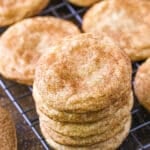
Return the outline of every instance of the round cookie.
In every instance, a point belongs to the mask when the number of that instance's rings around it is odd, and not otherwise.
[[[45,7],[46,7],[49,2],[49,0],[35,0],[37,1],[33,0],[1,0],[0,3],[0,27],[9,25],[14,23],[22,19],[27,17],[32,16],[38,13]]]
[[[126,106],[120,108],[116,113],[106,117],[107,118],[103,118],[103,119],[96,122],[78,124],[72,123],[68,123],[58,122],[51,119],[44,115],[45,114],[40,113],[40,121],[45,123],[47,126],[48,127],[59,133],[67,136],[80,137],[86,137],[94,135],[103,133],[111,128],[113,128],[120,124],[124,118],[130,114],[129,106],[126,105]]]
[[[124,125],[127,121],[128,119],[129,121],[129,117],[127,115],[122,121],[119,125],[119,122],[115,127],[111,126],[108,130],[100,134],[98,134],[90,136],[85,137],[71,136],[66,135],[68,136],[66,136],[55,131],[48,127],[46,126],[48,125],[41,121],[40,122],[40,127],[42,131],[42,128],[44,128],[44,129],[48,134],[49,132],[49,136],[55,141],[61,144],[72,146],[86,146],[95,144],[101,142],[103,142],[111,138],[117,134],[122,130],[123,130],[124,126]],[[44,136],[44,133],[43,134]]]
[[[150,111],[150,58],[146,60],[147,61],[143,63],[139,68],[135,77],[134,83],[134,87],[135,93],[139,101],[146,109]]]
[[[3,150],[17,150],[17,143],[16,132],[14,124],[9,114],[6,110],[1,107],[0,108],[0,149]]]
[[[79,29],[72,23],[71,22],[56,18],[52,17],[36,17],[34,18],[26,19],[18,23],[17,23],[9,28],[3,34],[0,39],[0,73],[5,77],[9,79],[11,79],[23,84],[32,85],[34,76],[34,71],[37,64],[37,62],[42,53],[49,49],[50,46],[59,40],[60,40],[70,35],[74,35],[80,33]]]
[[[89,6],[99,1],[100,0],[85,0],[87,1],[83,0],[67,0],[71,3],[79,6],[85,6],[83,7]]]
[[[150,12],[149,14],[150,6],[150,1],[146,0],[140,0],[142,1],[136,0],[123,0],[125,1],[119,0],[106,0],[96,4],[91,8],[88,10],[84,17],[82,27],[85,32],[93,32],[97,34],[99,33],[100,35],[104,32],[105,34],[105,32],[113,39],[117,41],[118,42],[119,40],[121,46],[133,61],[142,60],[147,58],[150,57],[150,40],[149,42],[150,36]],[[113,32],[113,37],[112,35]]]
[[[41,96],[39,94],[36,88],[37,87],[34,87],[33,92],[33,96],[35,101],[37,113],[40,115],[42,113],[46,115],[48,117],[56,121],[62,122],[77,123],[94,122],[102,119],[108,116],[113,114],[120,108],[128,103],[132,103],[128,105],[132,107],[130,107],[130,111],[132,108],[133,99],[133,95],[131,91],[130,98],[124,98],[124,101],[122,98],[122,101],[117,101],[109,106],[109,108],[106,108],[101,110],[97,112],[81,113],[83,114],[76,113],[72,113],[62,112],[52,108],[49,108],[43,103],[42,102]],[[130,100],[130,101],[127,100],[131,99]]]
[[[33,88],[36,87],[43,101],[49,108],[53,108],[62,111],[70,112],[81,113],[96,111],[100,110],[108,106],[117,100],[121,99],[124,94],[131,88],[131,64],[129,59],[126,54],[122,51],[115,44],[104,39],[101,39],[96,36],[92,34],[80,34],[50,48],[49,52],[45,53],[41,58],[36,68],[34,84]]]
[[[51,138],[47,132],[43,129],[42,130],[44,136],[49,145],[55,149],[64,150],[77,150],[75,149],[82,150],[100,150],[98,149],[112,150],[116,149],[121,145],[123,141],[127,136],[129,132],[131,124],[131,117],[124,125],[124,130],[123,130],[114,136],[114,137],[107,140],[103,142],[100,142],[100,143],[89,146],[81,146],[83,147],[76,146],[76,147],[64,145],[58,143],[51,139]]]

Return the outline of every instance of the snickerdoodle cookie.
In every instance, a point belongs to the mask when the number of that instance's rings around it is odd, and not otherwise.
[[[38,13],[45,7],[46,7],[49,2],[49,0],[0,0],[0,27],[9,25],[14,23],[22,19],[27,17],[32,16]]]
[[[5,77],[9,79],[11,79],[23,84],[32,85],[33,81],[34,71],[37,64],[37,62],[42,53],[49,49],[50,46],[59,40],[60,40],[70,35],[74,35],[80,33],[79,29],[71,22],[64,20],[52,17],[36,17],[34,18],[26,19],[13,25],[4,32],[0,39],[0,73]]]
[[[106,0],[96,4],[91,8],[88,10],[84,17],[83,21],[83,25],[82,27],[85,32],[94,32],[101,35],[103,32],[107,32],[111,37],[112,32],[116,34],[112,36],[112,38],[117,36],[116,40],[120,40],[120,44],[123,46],[125,51],[130,57],[133,61],[142,60],[147,58],[150,57],[150,12],[149,14],[150,6],[150,1],[148,0]],[[119,39],[122,35],[124,38]]]
[[[125,53],[115,44],[104,39],[101,39],[94,35],[90,34],[80,34],[82,35],[75,36],[65,41],[50,48],[49,52],[45,53],[41,58],[37,66],[35,76],[34,84],[33,88],[36,87],[43,101],[49,108],[53,108],[62,111],[80,113],[91,112],[100,110],[107,107],[111,104],[117,100],[119,101],[128,89],[130,92],[131,84],[131,64],[129,59]]]
[[[14,124],[10,115],[6,110],[1,107],[0,108],[0,149],[3,150],[17,150],[17,143],[16,132]]]
[[[139,101],[144,107],[150,111],[150,58],[140,66],[137,72],[134,83],[134,87],[135,93]]]
[[[101,0],[67,0],[71,3],[79,6],[85,6],[83,7],[89,6]]]
[[[75,149],[82,150],[98,150],[102,149],[107,150],[113,150],[118,148],[126,137],[128,135],[131,123],[131,117],[124,125],[124,129],[115,135],[114,137],[102,142],[88,146],[78,146],[72,147],[74,146],[69,146],[61,144],[58,143],[53,140],[52,139],[49,135],[49,134],[43,127],[42,130],[43,134],[46,140],[54,149],[65,150],[77,150]]]

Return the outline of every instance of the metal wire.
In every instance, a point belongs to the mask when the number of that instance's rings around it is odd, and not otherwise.
[[[35,110],[33,98],[32,100],[32,88],[30,87],[23,86],[13,82],[8,81],[1,77],[0,78],[0,86],[5,92],[9,98],[12,103],[14,104],[18,111],[23,117],[43,146],[43,149],[48,150],[50,150],[50,148],[42,136],[39,129],[39,124],[38,117]],[[132,111],[132,126],[129,135],[125,141],[119,149],[122,150],[150,150],[150,116],[148,112],[138,103],[136,97],[135,98],[135,102],[134,107]],[[76,7],[70,4],[65,0],[52,0],[49,6],[43,11],[38,15],[44,16],[47,15],[52,15],[61,18],[67,19],[72,21],[75,23],[80,27],[81,27],[83,13],[86,11],[86,8],[78,7]],[[133,79],[137,69],[140,65],[142,63],[134,63],[133,66]],[[19,95],[14,92],[23,88],[23,91],[19,92]],[[0,33],[2,33],[7,28],[0,28]],[[26,105],[23,104],[25,101]]]

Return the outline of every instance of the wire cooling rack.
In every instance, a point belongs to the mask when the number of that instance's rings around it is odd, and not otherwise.
[[[43,150],[49,150],[51,149],[47,144],[42,136],[39,128],[39,124],[38,117],[36,113],[34,102],[32,98],[32,88],[30,87],[25,86],[9,81],[1,77],[0,78],[0,86],[4,91],[12,103],[14,104],[18,111],[23,117],[38,139],[43,147]],[[150,115],[137,101],[136,96],[135,98],[135,102],[134,107],[132,113],[132,127],[129,135],[119,149],[122,150],[150,150]],[[47,15],[52,15],[61,18],[67,19],[72,21],[80,27],[82,22],[82,17],[87,8],[77,7],[74,6],[70,4],[65,0],[51,0],[51,2],[49,6],[43,11],[38,15],[44,16]],[[139,67],[140,63],[134,63],[133,66],[133,79],[135,74],[138,67]],[[1,34],[7,28],[1,28],[0,30]]]

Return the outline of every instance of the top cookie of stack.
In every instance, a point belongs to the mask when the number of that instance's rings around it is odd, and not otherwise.
[[[33,86],[33,94],[40,119],[40,126],[43,134],[50,145],[57,149],[73,149],[77,148],[82,149],[98,148],[103,147],[108,150],[111,147],[116,148],[120,145],[128,133],[130,128],[131,118],[130,112],[132,107],[133,99],[131,89],[131,66],[130,61],[126,54],[122,51],[107,37],[97,37],[91,34],[82,34],[67,39],[50,48],[40,59],[36,69],[34,85]]]
[[[38,66],[36,70],[35,80],[34,84],[45,103],[50,107],[55,108],[60,111],[74,112],[78,113],[82,113],[92,111],[97,111],[106,107],[117,99],[122,97],[122,94],[125,94],[131,87],[131,65],[128,57],[116,46],[110,42],[104,42],[108,40],[96,38],[90,34],[82,34],[78,36],[72,37],[72,40],[64,40],[63,42],[57,43],[57,45],[51,48],[49,53],[45,53],[42,57]]]

